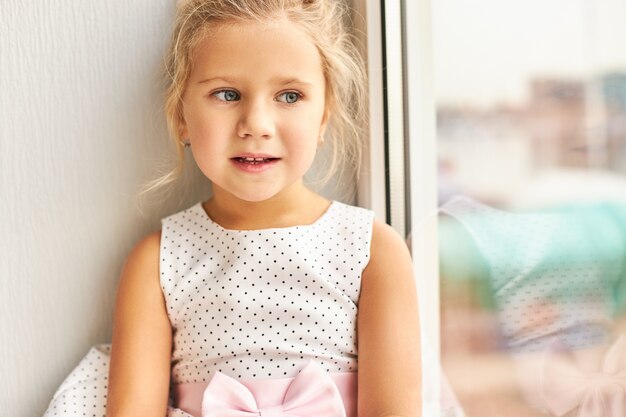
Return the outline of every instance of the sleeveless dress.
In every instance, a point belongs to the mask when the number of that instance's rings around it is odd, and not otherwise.
[[[368,263],[374,214],[369,210],[333,201],[326,212],[313,224],[251,231],[226,229],[211,220],[199,202],[188,208],[163,219],[160,249],[160,282],[173,332],[171,384],[167,415],[188,417],[312,415],[319,416],[356,416],[357,335],[356,330],[361,273]],[[44,416],[105,416],[110,343],[93,347],[57,390]]]

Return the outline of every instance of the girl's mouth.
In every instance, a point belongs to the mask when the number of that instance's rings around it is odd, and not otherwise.
[[[279,159],[280,158],[267,157],[269,158],[259,157],[236,157],[232,159],[239,163],[243,163],[247,164],[256,165],[275,161]]]
[[[236,167],[245,172],[252,173],[257,173],[265,171],[269,169],[277,163],[281,158],[269,157],[235,157],[230,159]]]

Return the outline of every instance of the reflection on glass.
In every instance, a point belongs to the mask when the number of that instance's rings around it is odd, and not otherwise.
[[[597,410],[583,416],[626,415],[600,413],[615,395],[611,387],[626,385],[626,341],[619,337],[626,329],[619,323],[626,310],[626,275],[624,269],[626,237],[626,201],[571,204],[540,211],[512,213],[490,207],[468,198],[458,197],[441,206],[440,227],[440,264],[442,283],[442,346],[445,369],[460,399],[465,399],[468,415],[473,406],[482,413],[491,411],[473,402],[483,396],[501,411],[504,406],[513,415],[541,415],[545,412],[560,416],[577,409]],[[619,399],[614,399],[616,410],[626,411],[626,397],[619,387]],[[480,380],[471,375],[480,371]]]
[[[440,214],[439,218],[442,367],[465,415],[479,417],[556,416],[567,417],[626,416],[626,176],[626,54],[622,45],[626,35],[626,2],[617,0],[497,2],[493,0],[466,3],[460,0],[438,0],[433,6]]]

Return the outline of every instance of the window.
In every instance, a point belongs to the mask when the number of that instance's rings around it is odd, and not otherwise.
[[[622,349],[624,300],[626,224],[626,53],[621,45],[626,37],[623,21],[626,16],[626,2],[610,0],[501,2],[486,0],[471,3],[459,0],[438,0],[432,4],[433,63],[438,175],[440,274],[440,352],[443,371],[467,417],[564,415],[582,410],[600,410],[598,415],[609,415],[603,404],[609,404],[609,391],[595,391],[601,378],[613,384],[622,381],[603,362]],[[572,375],[576,375],[579,391],[573,390]],[[612,401],[621,404],[626,402],[621,396]]]
[[[425,360],[425,415],[468,416],[560,416],[583,411],[609,415],[603,404],[609,404],[610,386],[626,386],[626,380],[615,375],[626,370],[617,360],[626,348],[624,334],[626,292],[626,54],[622,45],[626,35],[626,2],[622,0],[567,0],[511,2],[454,0],[383,2],[362,0],[367,18],[371,103],[370,181],[384,177],[384,184],[361,186],[369,200],[411,244],[420,296]],[[626,410],[626,399],[620,391],[610,403]],[[572,374],[580,383],[578,392],[571,389]]]

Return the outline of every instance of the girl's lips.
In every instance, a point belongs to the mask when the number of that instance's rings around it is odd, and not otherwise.
[[[245,172],[252,173],[258,173],[263,172],[269,169],[273,166],[280,161],[280,158],[269,157],[255,156],[253,157],[250,156],[246,157],[235,157],[230,159],[233,164],[239,169]]]
[[[233,158],[278,158],[272,155],[257,153],[240,153],[242,154],[238,154]]]

